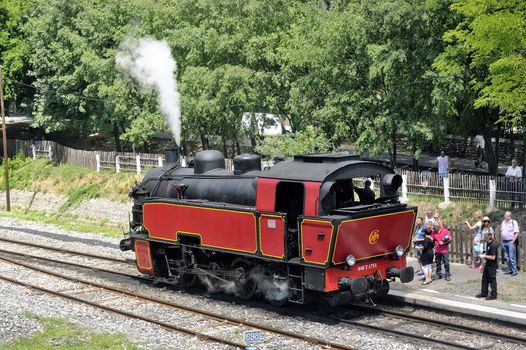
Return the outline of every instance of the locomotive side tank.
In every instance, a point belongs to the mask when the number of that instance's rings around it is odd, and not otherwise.
[[[387,293],[390,281],[410,282],[413,278],[413,269],[407,266],[405,254],[409,248],[417,209],[399,202],[397,192],[403,180],[393,170],[378,163],[362,161],[357,156],[327,155],[305,155],[284,161],[265,171],[260,171],[261,162],[257,155],[239,155],[234,160],[234,172],[225,170],[223,155],[216,151],[204,151],[197,154],[192,168],[180,167],[176,161],[153,170],[131,192],[134,199],[130,236],[121,242],[121,248],[135,250],[138,270],[147,274],[175,279],[181,286],[191,286],[200,282],[217,289],[224,287],[245,299],[260,294],[273,303],[295,302],[300,303],[323,299],[334,305],[367,299]],[[372,179],[377,186],[377,197],[373,203],[361,201],[357,187],[366,179]],[[171,152],[167,159],[178,158]]]

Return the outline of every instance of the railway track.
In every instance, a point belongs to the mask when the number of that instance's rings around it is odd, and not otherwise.
[[[82,285],[91,289],[83,290],[82,296],[92,293],[114,293],[113,297],[108,295],[103,299],[111,300],[112,304],[123,305],[136,305],[139,300],[142,304],[140,309],[153,310],[157,313],[159,307],[168,308],[173,313],[173,309],[188,314],[183,318],[188,318],[193,328],[186,328],[167,321],[158,320],[150,316],[141,315],[136,312],[130,312],[120,307],[106,305],[102,303],[72,295],[69,293],[45,288],[13,278],[0,275],[0,279],[46,293],[89,305],[94,307],[158,325],[164,328],[195,336],[201,339],[240,348],[245,348],[245,344],[228,339],[229,333],[239,334],[240,332],[258,330],[262,332],[263,338],[270,342],[275,337],[287,338],[292,348],[299,341],[305,346],[311,346],[315,345],[324,348],[347,350],[356,349],[353,346],[331,342],[326,340],[262,325],[245,320],[205,311],[155,298],[146,295],[125,290],[75,277],[66,276],[62,274],[54,272],[26,263],[0,256],[0,261],[18,266],[59,279]],[[222,336],[209,335],[203,331],[218,328]],[[15,255],[28,257],[28,254],[15,253]],[[196,328],[194,323],[202,324]],[[227,330],[226,325],[233,328]],[[41,259],[37,255],[34,259]],[[153,305],[148,307],[145,303]]]
[[[337,349],[352,349],[353,347],[347,345],[328,342],[324,340],[259,325],[245,320],[230,318],[220,315],[161,300],[111,287],[96,284],[90,281],[81,280],[57,274],[58,278],[70,279],[80,283],[89,284],[98,288],[112,290],[117,293],[121,293],[134,298],[143,298],[149,302],[161,304],[173,308],[190,312],[196,312],[204,317],[208,317],[217,321],[222,318],[222,322],[232,324],[242,324],[253,329],[264,331],[322,346]],[[448,322],[426,318],[415,315],[361,305],[352,305],[353,310],[413,322],[448,333],[452,331],[470,334],[486,338],[491,337],[494,341],[518,343],[522,344],[526,343],[526,338],[490,331],[486,329],[482,330],[464,325],[455,325]],[[421,335],[413,330],[403,330],[401,325],[398,330],[392,327],[395,322],[387,322],[391,326],[383,327],[377,321],[371,322],[358,321],[344,317],[335,318],[339,322],[371,331],[379,332],[390,335],[406,337],[429,344],[441,344],[447,347],[462,349],[475,349],[480,346],[467,345],[454,341],[445,340],[451,337],[440,335],[431,337]],[[112,269],[107,269],[43,257],[0,249],[0,253],[12,254],[24,257],[28,259],[38,259],[54,263],[63,264],[70,266],[101,271],[122,276],[143,279],[151,283],[152,279],[132,274],[119,272]],[[80,253],[86,257],[125,264],[129,264],[128,260],[109,258],[98,255]],[[66,254],[76,254],[77,252],[64,249],[48,247],[40,245],[31,245],[35,247],[55,251]],[[31,265],[9,260],[13,263],[44,273],[51,274],[56,274]],[[5,240],[6,242],[24,245],[23,241]]]
[[[494,332],[489,327],[479,328],[458,324],[436,319],[394,311],[376,307],[361,305],[351,305],[353,311],[365,312],[369,314],[374,314],[389,318],[388,327],[381,326],[379,321],[376,317],[373,323],[353,320],[348,318],[337,318],[338,321],[360,327],[371,328],[384,333],[407,337],[427,342],[431,341],[435,343],[444,345],[451,348],[468,349],[479,349],[481,346],[470,344],[464,344],[454,339],[461,339],[461,337],[456,338],[452,333],[457,332],[470,334],[481,338],[481,343],[485,344],[485,347],[491,347],[491,345],[496,345],[502,342],[509,342],[520,345],[526,344],[526,338],[521,336],[517,336],[500,332]],[[424,336],[414,331],[414,322],[425,327],[431,327],[442,331],[432,336]],[[393,319],[408,321],[406,325],[394,321]],[[493,344],[489,343],[489,339],[494,340]],[[397,329],[392,328],[395,323]],[[407,328],[410,330],[403,330]]]
[[[64,248],[52,247],[35,243],[16,240],[10,239],[4,237],[0,237],[0,242],[4,242],[14,244],[21,245],[25,247],[30,247],[47,250],[53,251],[61,253],[82,256],[90,258],[94,258],[107,261],[128,264],[135,265],[135,260],[131,259],[120,259],[102,255],[83,252],[76,250],[69,250]]]

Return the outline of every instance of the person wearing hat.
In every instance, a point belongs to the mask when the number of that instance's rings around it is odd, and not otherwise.
[[[489,232],[486,237],[487,246],[484,254],[481,254],[480,257],[485,260],[485,262],[482,277],[481,288],[481,292],[475,296],[478,298],[486,298],[486,300],[492,300],[497,299],[497,278],[496,278],[498,266],[498,261],[497,257],[498,253],[498,244],[494,241],[494,232]],[[489,290],[488,287],[491,287],[491,292],[492,293],[488,294]]]
[[[482,268],[481,264],[481,260],[479,257],[480,254],[483,253],[483,244],[482,221],[482,215],[480,211],[476,211],[473,216],[476,221],[475,225],[470,225],[469,221],[464,221],[470,231],[473,231],[473,241],[470,268],[478,268],[478,267]]]

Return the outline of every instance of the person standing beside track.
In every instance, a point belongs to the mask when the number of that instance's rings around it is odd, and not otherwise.
[[[480,257],[485,259],[484,269],[483,272],[481,286],[481,292],[475,296],[478,298],[486,298],[486,300],[492,300],[497,299],[497,280],[496,276],[498,267],[498,261],[497,257],[498,251],[498,244],[494,240],[494,235],[492,232],[488,232],[486,236],[487,247],[485,253],[480,255]],[[491,287],[491,292],[492,293],[488,294],[488,286]]]
[[[483,225],[482,220],[482,215],[480,211],[476,211],[473,216],[476,221],[475,225],[470,225],[469,221],[464,221],[470,231],[474,231],[473,239],[472,242],[473,242],[471,260],[470,268],[476,268],[480,266],[480,261],[479,256],[483,251],[483,244],[482,246],[483,241],[482,226]]]
[[[436,167],[438,168],[438,181],[440,182],[442,181],[444,177],[448,177],[448,175],[450,168],[450,162],[449,157],[445,154],[445,150],[441,150],[440,152],[440,156],[437,157],[433,165],[429,170],[431,170]]]
[[[421,285],[429,285],[432,281],[432,266],[434,253],[433,250],[433,242],[432,235],[433,231],[430,227],[426,227],[424,231],[425,236],[422,247],[417,247],[417,249],[421,250],[421,257],[422,269],[424,273],[424,281]]]
[[[513,158],[511,162],[511,166],[507,170],[505,177],[507,180],[507,189],[510,201],[511,201],[511,208],[515,208],[518,203],[518,207],[522,209],[522,196],[521,194],[523,190],[522,181],[522,171],[518,165],[517,159]]]
[[[422,266],[421,258],[422,250],[420,249],[423,245],[424,239],[425,241],[425,236],[424,231],[426,227],[423,222],[423,218],[421,217],[416,218],[415,227],[413,242],[416,250],[416,254],[418,262],[420,267],[420,271],[419,271],[415,274],[419,276],[424,276],[424,272]]]
[[[507,261],[508,271],[504,273],[513,275],[511,276],[516,276],[518,272],[516,264],[516,249],[515,242],[519,235],[519,227],[517,221],[512,219],[512,215],[510,211],[506,211],[504,215],[504,219],[501,225],[501,236],[505,260]]]
[[[436,268],[436,278],[441,280],[442,276],[442,264],[444,264],[445,274],[444,274],[446,281],[450,281],[450,277],[449,250],[449,244],[451,241],[451,233],[439,222],[435,222],[433,226],[434,226],[434,230],[432,236],[434,243],[435,258]]]

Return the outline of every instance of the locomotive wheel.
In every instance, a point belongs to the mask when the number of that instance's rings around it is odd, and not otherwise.
[[[181,277],[177,278],[177,284],[179,287],[186,288],[194,287],[197,283],[198,279],[197,275],[193,274],[183,274]]]
[[[379,284],[378,289],[378,291],[376,295],[376,297],[383,297],[387,295],[389,291],[389,282],[386,280],[381,281],[383,282],[381,286]]]
[[[168,272],[168,268],[166,264],[163,256],[156,255],[158,256],[152,256],[152,262],[153,272],[155,277],[168,277],[169,273]]]
[[[237,258],[232,261],[231,268],[237,273],[238,277],[234,279],[235,286],[236,290],[236,296],[243,300],[251,299],[254,295],[257,289],[257,285],[255,280],[250,276],[254,269],[252,264],[246,260],[241,258]]]

